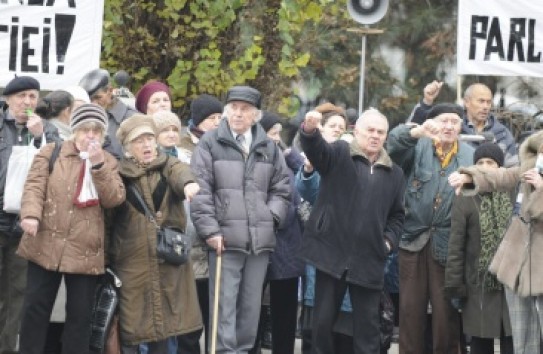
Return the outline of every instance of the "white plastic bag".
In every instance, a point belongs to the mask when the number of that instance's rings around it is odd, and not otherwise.
[[[8,161],[8,164],[4,194],[4,203],[3,208],[6,212],[16,214],[20,212],[22,195],[27,176],[31,166],[34,156],[40,150],[34,146],[34,139],[32,139],[29,145],[14,145],[12,148],[12,152]],[[43,136],[41,146],[45,146],[45,136]]]

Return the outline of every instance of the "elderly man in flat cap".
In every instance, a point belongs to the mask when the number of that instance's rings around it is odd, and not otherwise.
[[[220,278],[217,343],[217,353],[247,353],[253,346],[257,331],[261,302],[261,293],[270,254],[275,246],[275,231],[286,215],[290,196],[289,178],[283,155],[274,142],[267,138],[265,131],[256,122],[260,117],[261,94],[256,89],[245,86],[234,86],[227,93],[225,110],[226,118],[221,121],[218,128],[207,133],[202,137],[192,155],[191,166],[201,188],[191,203],[191,215],[198,235],[207,242],[209,249],[210,304],[214,303],[216,268],[218,257],[222,258],[222,274]]]
[[[433,354],[457,353],[459,348],[460,323],[458,314],[444,294],[445,266],[447,261],[449,240],[451,228],[451,208],[454,197],[454,190],[448,183],[448,177],[460,167],[473,165],[473,148],[466,143],[458,140],[461,129],[463,110],[457,104],[441,103],[432,107],[428,114],[428,119],[420,125],[400,125],[391,131],[388,138],[387,147],[390,157],[403,169],[407,179],[405,198],[406,217],[399,245],[400,309],[400,329],[399,346],[401,354],[419,354],[424,352],[426,317],[429,302],[432,308],[432,320]]]
[[[28,145],[33,137],[36,148],[40,148],[44,134],[47,142],[59,140],[57,129],[34,113],[39,97],[40,84],[36,79],[26,76],[19,76],[11,80],[4,89],[3,94],[6,98],[5,106],[0,111],[0,290],[0,353],[9,353],[15,351],[20,321],[20,313],[26,281],[26,261],[15,255],[22,231],[18,226],[18,215],[5,212],[3,206],[8,162],[14,145]]]
[[[137,113],[137,111],[127,105],[118,98],[114,96],[110,76],[107,70],[101,69],[96,69],[85,74],[78,84],[83,87],[87,92],[92,102],[101,106],[108,112],[108,125],[107,138],[104,144],[104,148],[113,155],[120,159],[122,156],[122,147],[116,136],[117,129],[123,120]]]

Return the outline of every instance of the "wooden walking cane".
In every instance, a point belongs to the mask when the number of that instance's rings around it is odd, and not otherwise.
[[[217,249],[221,249],[221,253],[217,254],[216,264],[215,281],[214,295],[213,312],[212,324],[211,341],[211,349],[210,353],[215,354],[216,352],[217,327],[218,323],[219,301],[220,285],[221,272],[222,252],[222,240],[220,240]]]

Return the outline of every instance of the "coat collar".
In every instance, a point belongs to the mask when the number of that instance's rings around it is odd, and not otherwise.
[[[120,162],[119,167],[119,172],[122,176],[130,178],[138,178],[146,174],[150,171],[158,170],[162,170],[166,163],[167,163],[168,157],[165,153],[159,151],[157,157],[148,165],[142,166],[144,165],[139,164],[132,158],[128,158],[124,157]]]
[[[218,140],[226,143],[240,149],[231,132],[227,119],[223,119],[219,125],[217,129],[217,134]],[[262,127],[257,122],[251,127],[252,137],[252,143],[250,149],[251,151],[263,143],[265,143],[268,139],[266,134]]]
[[[115,103],[107,110],[113,118],[117,123],[119,125],[123,120],[128,110],[128,106],[121,101],[120,99],[116,98],[115,99]]]
[[[385,149],[382,148],[379,154],[379,158],[375,161],[374,165],[381,165],[392,169],[393,163]],[[351,158],[352,157],[359,156],[363,158],[369,162],[369,160],[367,156],[360,148],[356,140],[354,140],[349,144]]]

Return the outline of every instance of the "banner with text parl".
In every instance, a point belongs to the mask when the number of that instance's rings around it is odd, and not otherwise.
[[[80,79],[86,72],[99,67],[104,5],[104,0],[0,0],[0,87],[4,87],[16,75],[26,75],[34,77],[40,81],[42,89],[49,90],[59,89],[78,83]]]
[[[539,0],[489,0],[485,1],[459,0],[457,50],[457,72],[461,75],[527,76],[536,77],[543,77],[543,16],[543,2]]]

